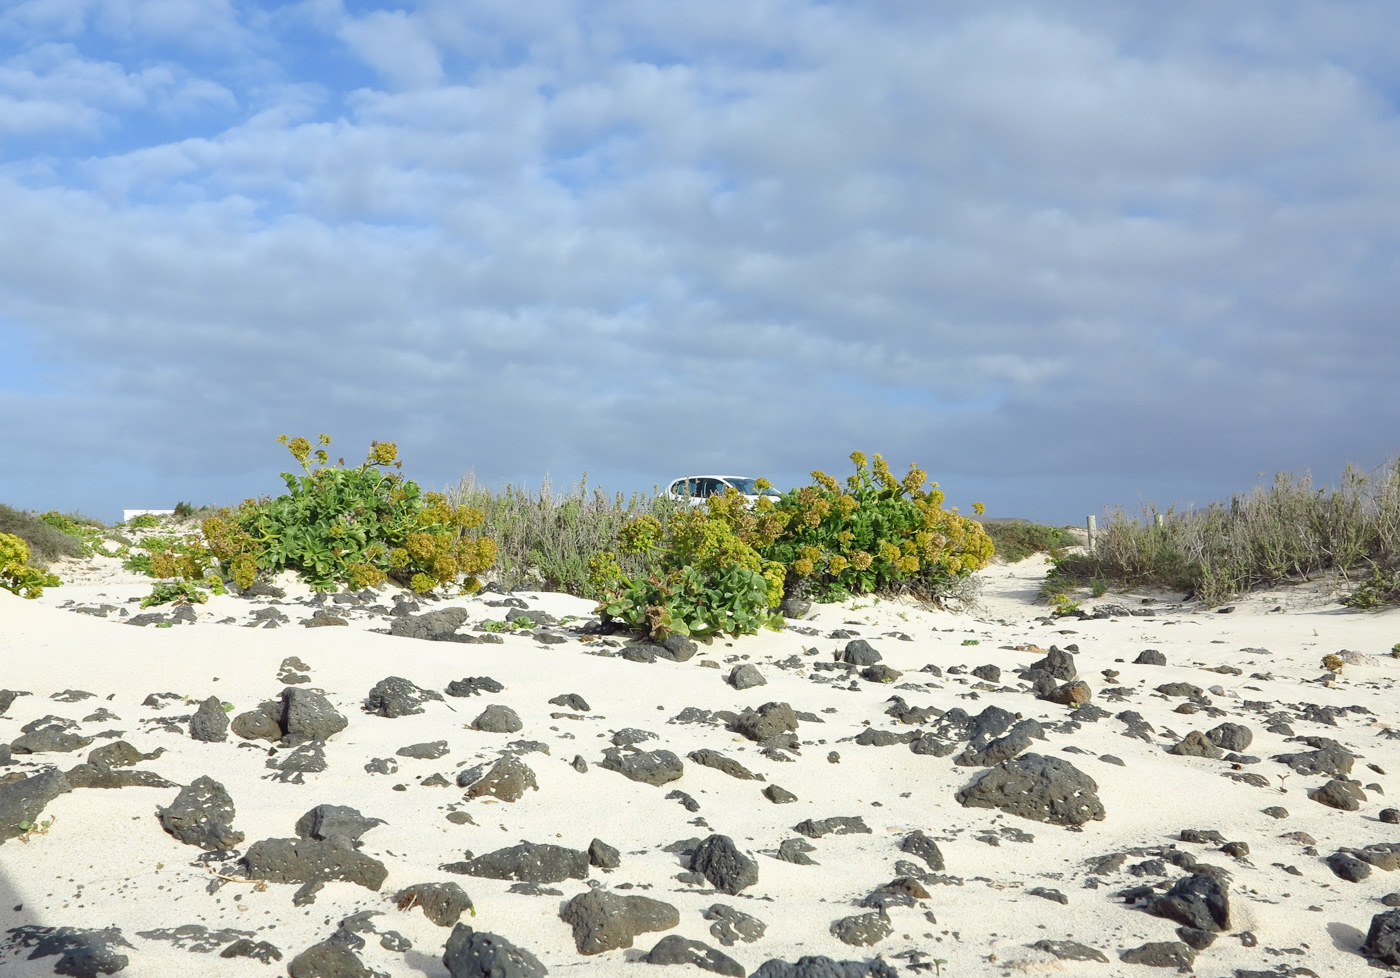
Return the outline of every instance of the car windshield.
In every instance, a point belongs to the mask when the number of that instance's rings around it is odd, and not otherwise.
[[[770,487],[760,492],[756,485],[756,480],[752,478],[742,478],[728,477],[724,480],[745,495],[765,495],[779,498],[780,493]]]

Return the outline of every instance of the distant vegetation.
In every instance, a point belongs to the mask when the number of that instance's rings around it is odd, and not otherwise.
[[[1273,483],[1206,508],[1180,513],[1147,505],[1140,521],[1118,510],[1099,528],[1096,551],[1059,556],[1043,593],[1096,582],[1123,587],[1157,587],[1181,591],[1214,606],[1251,589],[1307,580],[1331,572],[1355,583],[1345,603],[1363,609],[1400,602],[1400,461],[1369,474],[1349,466],[1336,488],[1314,488],[1309,476],[1278,475]]]
[[[491,574],[496,582],[508,589],[518,588],[559,591],[598,600],[603,593],[589,581],[589,561],[597,554],[614,548],[618,533],[628,521],[647,515],[666,523],[678,505],[662,492],[607,495],[600,487],[589,487],[587,474],[564,491],[556,491],[548,479],[536,490],[509,484],[497,492],[469,477],[447,494],[453,504],[473,508],[485,514],[481,532],[497,541],[497,562]],[[636,574],[648,570],[645,559],[624,554],[618,558],[625,572]]]
[[[87,532],[101,527],[101,522],[76,514],[47,513],[42,516],[0,504],[0,532],[17,537],[27,544],[30,565],[44,567],[61,558],[86,556],[92,552]]]
[[[983,519],[984,530],[993,541],[996,555],[1009,562],[1018,562],[1038,553],[1057,555],[1066,548],[1076,545],[1079,541],[1069,530],[1063,527],[1045,525],[1017,519]]]

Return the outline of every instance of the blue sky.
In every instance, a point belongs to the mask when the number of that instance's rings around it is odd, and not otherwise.
[[[1386,2],[927,2],[428,0],[392,5],[334,0],[15,0],[0,7],[0,502],[115,518],[120,508],[227,502],[275,490],[286,458],[276,435],[332,433],[336,450],[357,461],[371,439],[398,441],[410,475],[446,487],[470,471],[488,482],[593,479],[612,489],[637,490],[688,472],[736,471],[797,485],[813,467],[841,473],[853,448],[926,467],[958,504],[984,500],[991,514],[1073,522],[1113,504],[1210,502],[1286,469],[1333,480],[1347,461],[1377,467],[1400,450],[1400,329],[1400,8]]]

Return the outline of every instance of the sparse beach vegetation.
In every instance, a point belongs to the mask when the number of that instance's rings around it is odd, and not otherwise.
[[[363,464],[347,467],[343,458],[330,465],[330,436],[322,433],[316,446],[304,437],[279,437],[302,468],[302,473],[282,472],[287,492],[274,498],[246,499],[236,510],[226,509],[202,522],[210,553],[220,562],[219,570],[242,588],[250,585],[259,573],[274,574],[285,569],[295,570],[316,590],[375,587],[391,579],[422,594],[449,585],[466,594],[481,587],[477,576],[496,562],[496,544],[490,537],[476,532],[486,517],[480,509],[451,503],[444,494],[422,491],[417,483],[402,476],[395,443],[374,441]]]
[[[944,495],[914,464],[902,479],[895,478],[881,456],[850,455],[856,471],[843,484],[822,471],[813,472],[813,483],[774,499],[763,497],[751,507],[736,490],[708,498],[705,506],[675,512],[667,523],[646,515],[626,523],[618,533],[618,552],[647,558],[651,571],[644,575],[624,572],[612,551],[599,552],[591,561],[592,581],[604,593],[600,613],[661,639],[670,634],[749,634],[782,623],[775,610],[789,594],[828,602],[871,592],[905,593],[935,601],[989,561],[995,547],[978,522],[942,507]]]
[[[1146,505],[1139,520],[1118,509],[1099,529],[1095,550],[1058,555],[1041,591],[1045,598],[1078,586],[1151,587],[1181,591],[1213,607],[1256,588],[1310,580],[1324,574],[1335,574],[1352,583],[1344,603],[1363,609],[1400,602],[1400,464],[1395,461],[1371,474],[1349,466],[1337,487],[1314,487],[1310,476],[1280,473],[1272,483],[1204,508],[1182,512]]]
[[[480,532],[496,541],[497,558],[491,577],[503,587],[560,591],[595,600],[603,596],[590,580],[588,563],[596,554],[614,549],[618,533],[629,520],[648,515],[664,524],[676,510],[678,504],[660,492],[607,495],[600,487],[589,487],[587,473],[564,492],[557,492],[547,478],[538,491],[509,484],[497,492],[469,476],[447,495],[452,504],[480,511],[485,515]],[[637,555],[622,554],[616,557],[625,573],[642,574],[650,570],[645,559]]]
[[[1020,519],[983,519],[982,524],[984,530],[994,543],[996,555],[1005,561],[1014,563],[1039,553],[1057,555],[1067,548],[1075,545],[1080,541],[1068,528],[1035,523]]]

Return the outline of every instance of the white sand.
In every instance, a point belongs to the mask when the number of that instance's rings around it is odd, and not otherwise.
[[[558,907],[588,885],[575,879],[552,885],[563,897],[508,894],[509,882],[442,873],[438,865],[529,840],[585,849],[595,836],[622,851],[622,868],[592,878],[673,904],[681,914],[676,933],[719,947],[700,912],[720,902],[766,921],[760,941],[722,949],[752,971],[769,958],[885,959],[903,971],[909,949],[946,961],[941,971],[956,976],[1046,973],[1121,975],[1156,973],[1118,960],[1118,950],[1175,938],[1173,923],[1125,905],[1116,891],[1179,876],[1137,878],[1120,871],[1087,889],[1085,859],[1137,847],[1179,846],[1231,872],[1232,929],[1196,959],[1198,974],[1302,965],[1323,976],[1368,973],[1355,948],[1400,878],[1378,870],[1360,884],[1339,881],[1321,860],[1339,847],[1397,840],[1397,827],[1376,820],[1390,800],[1373,790],[1359,812],[1333,811],[1304,794],[1328,779],[1293,775],[1271,755],[1308,748],[1266,731],[1264,714],[1243,710],[1243,700],[1367,707],[1332,726],[1293,721],[1296,734],[1335,738],[1360,756],[1352,777],[1391,789],[1387,770],[1400,770],[1400,743],[1377,735],[1395,723],[1400,614],[1350,612],[1316,589],[1283,589],[1239,602],[1236,611],[1041,624],[1046,607],[1032,603],[1043,560],[988,569],[979,611],[958,615],[889,602],[820,606],[808,617],[819,637],[789,631],[711,644],[690,662],[645,664],[585,653],[598,642],[544,646],[519,633],[494,646],[399,639],[353,627],[299,628],[309,609],[286,603],[292,624],[273,630],[216,624],[268,605],[225,596],[198,608],[199,624],[138,628],[59,608],[65,602],[122,606],[151,582],[94,567],[34,602],[0,592],[0,686],[27,691],[0,721],[0,741],[14,740],[24,723],[51,714],[78,720],[105,706],[121,719],[81,725],[87,736],[114,729],[139,750],[166,752],[137,766],[183,785],[206,774],[228,787],[246,843],[291,835],[296,819],[318,803],[349,805],[389,823],[364,835],[364,850],[389,868],[380,893],[333,881],[305,909],[292,906],[295,885],[229,883],[211,895],[200,851],[165,834],[154,813],[177,789],[73,790],[48,806],[49,832],[0,845],[0,932],[22,925],[122,928],[131,976],[283,974],[290,959],[359,909],[383,911],[375,924],[413,941],[406,954],[383,949],[373,933],[361,955],[368,967],[394,975],[447,976],[440,957],[448,931],[388,900],[409,883],[453,880],[469,891],[478,912],[463,921],[531,950],[557,975],[651,974],[635,960],[665,934],[641,934],[634,949],[580,956]],[[1138,710],[1158,731],[1154,744],[1122,736],[1125,725],[1112,717],[1036,743],[1032,750],[1066,759],[1095,779],[1108,816],[1078,831],[958,805],[953,793],[982,772],[941,758],[847,742],[868,725],[907,732],[884,714],[887,698],[975,713],[992,704],[1051,724],[1068,711],[1024,693],[981,689],[970,675],[934,677],[920,667],[997,664],[1014,688],[1012,669],[1041,655],[1002,646],[1078,644],[1077,669],[1108,711]],[[146,722],[191,711],[212,694],[244,711],[281,693],[277,672],[285,656],[298,656],[350,725],[327,744],[328,770],[296,785],[269,779],[267,742],[205,744]],[[900,838],[917,827],[938,840],[956,885],[932,885],[920,906],[889,910],[894,934],[870,949],[844,946],[828,930],[872,889],[894,878]],[[799,796],[795,804],[773,805],[759,793],[764,786],[686,761],[684,778],[658,789],[595,766],[612,732],[630,726],[660,734],[642,748],[717,749]],[[734,711],[780,700],[826,721],[800,725],[804,747],[796,763],[777,763],[722,726],[667,723],[687,706]],[[489,759],[515,739],[545,741],[551,752],[522,754],[540,785],[519,802],[463,801],[459,787],[420,787],[421,779]],[[687,867],[661,847],[712,831],[730,836],[759,862],[760,882],[733,898],[676,881]],[[843,626],[867,638],[916,690],[859,681],[855,691],[769,664],[815,646],[825,662],[846,643],[825,636]],[[427,703],[424,714],[386,720],[359,708],[371,685],[394,674],[436,691],[465,676],[490,676],[507,686],[502,694]],[[1267,789],[1227,779],[1227,762],[1165,754],[1178,736],[1224,719],[1249,725]],[[137,932],[192,923],[250,931],[283,950],[279,965],[191,952]],[[816,839],[815,866],[798,866],[759,854],[792,837],[800,820],[859,814],[874,833]],[[1174,680],[1221,689],[1210,697],[1228,716],[1182,715],[1152,687]],[[444,739],[452,752],[437,761],[400,758],[397,775],[368,775],[363,766],[406,745]],[[489,702],[511,705],[526,723],[517,735],[484,734],[466,727]],[[1026,945],[1044,939],[1074,939],[1104,951],[1111,963],[1061,962]],[[1247,861],[1176,840],[1181,828],[1213,829],[1252,848]],[[1375,665],[1348,666],[1335,686],[1319,682],[1321,656],[1346,649],[1373,655]],[[589,618],[591,604],[565,595],[522,595],[534,609]],[[85,751],[17,756],[9,772],[73,767]],[[769,684],[737,693],[722,680],[735,661],[757,663]],[[30,962],[17,950],[0,956],[0,974],[51,975],[54,957]],[[580,693],[592,707],[586,720],[551,719],[557,694]],[[440,602],[470,608],[469,624],[510,614],[482,603],[490,595]],[[1103,702],[1105,668],[1136,692],[1126,703]],[[974,836],[1012,828],[1035,838],[989,845]],[[140,704],[153,691],[189,697],[158,711]],[[1297,830],[1317,838],[1317,857],[1279,834]],[[1163,651],[1167,668],[1131,664],[1144,648]],[[1067,894],[1068,906],[1023,893],[1033,885]],[[73,687],[97,696],[69,704],[50,697]],[[665,797],[676,788],[698,800],[698,814]],[[447,822],[449,804],[471,813],[476,825]],[[1140,606],[1138,596],[1108,595],[1096,602]],[[1220,664],[1243,669],[1237,677],[1202,670]],[[1277,804],[1291,812],[1283,821],[1260,813]],[[569,766],[576,754],[594,766],[584,775]]]

